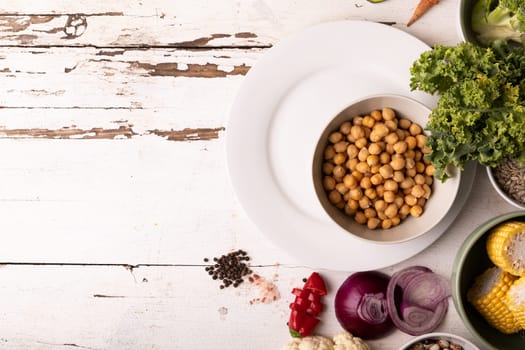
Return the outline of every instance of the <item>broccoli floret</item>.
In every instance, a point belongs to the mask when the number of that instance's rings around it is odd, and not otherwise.
[[[525,2],[522,0],[478,0],[474,6],[471,21],[472,30],[477,34],[477,39],[483,44],[487,45],[491,42],[500,39],[508,40],[518,42],[525,47]]]

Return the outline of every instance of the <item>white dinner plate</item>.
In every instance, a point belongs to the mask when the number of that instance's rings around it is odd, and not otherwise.
[[[432,108],[436,102],[436,97],[409,88],[410,73],[409,68],[422,52],[430,49],[425,43],[402,31],[386,25],[363,21],[341,21],[314,26],[276,44],[249,71],[234,102],[226,132],[226,148],[229,173],[236,195],[247,214],[264,235],[295,257],[300,263],[317,268],[351,271],[384,268],[406,259],[425,249],[444,233],[463,206],[470,192],[475,172],[475,165],[469,165],[462,175],[459,193],[448,215],[430,232],[415,239],[393,245],[378,244],[354,238],[332,221],[324,211],[317,199],[311,177],[312,159],[316,143],[326,123],[353,101],[368,95],[390,93],[408,96]]]

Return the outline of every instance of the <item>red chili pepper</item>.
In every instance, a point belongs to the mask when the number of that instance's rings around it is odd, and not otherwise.
[[[304,312],[296,310],[292,310],[289,321],[290,334],[294,337],[304,337],[310,335],[319,322],[319,319],[315,318],[316,317],[311,316]]]
[[[316,317],[323,311],[323,305],[321,302],[321,297],[327,294],[326,288],[323,280],[319,274],[314,272],[308,279],[302,289],[298,288],[292,288],[292,294],[296,296],[294,302],[290,304],[291,313],[288,325],[292,336],[297,337],[303,337],[311,334],[319,321]]]
[[[309,290],[318,295],[323,296],[327,294],[326,288],[323,280],[320,275],[316,272],[313,272],[306,282],[305,281],[304,289]]]

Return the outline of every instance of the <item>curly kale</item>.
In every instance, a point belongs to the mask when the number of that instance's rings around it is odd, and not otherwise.
[[[442,181],[447,179],[446,167],[450,164],[463,169],[466,162],[473,160],[487,166],[495,166],[509,155],[525,163],[525,48],[508,45],[506,41],[500,40],[495,42],[489,47],[480,47],[470,43],[461,43],[454,47],[438,46],[422,54],[413,64],[410,70],[411,74],[410,86],[412,90],[420,90],[433,94],[437,93],[439,97],[437,105],[432,111],[425,129],[430,132],[426,145],[432,150],[427,156],[436,168],[436,177]]]

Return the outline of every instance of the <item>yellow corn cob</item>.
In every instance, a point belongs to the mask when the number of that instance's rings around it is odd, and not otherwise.
[[[502,332],[508,334],[514,333],[522,329],[517,323],[515,318],[508,308],[503,300],[507,292],[517,277],[510,274],[495,266],[488,269],[475,279],[474,285],[467,291],[467,299],[480,313],[490,325]]]
[[[490,259],[495,265],[508,272],[514,275],[519,276],[525,275],[525,222],[509,221],[499,225],[493,229],[490,233],[486,243],[487,252]]]
[[[505,302],[507,306],[512,313],[516,321],[522,329],[525,329],[525,277],[521,277],[512,284],[507,293],[505,298]]]

